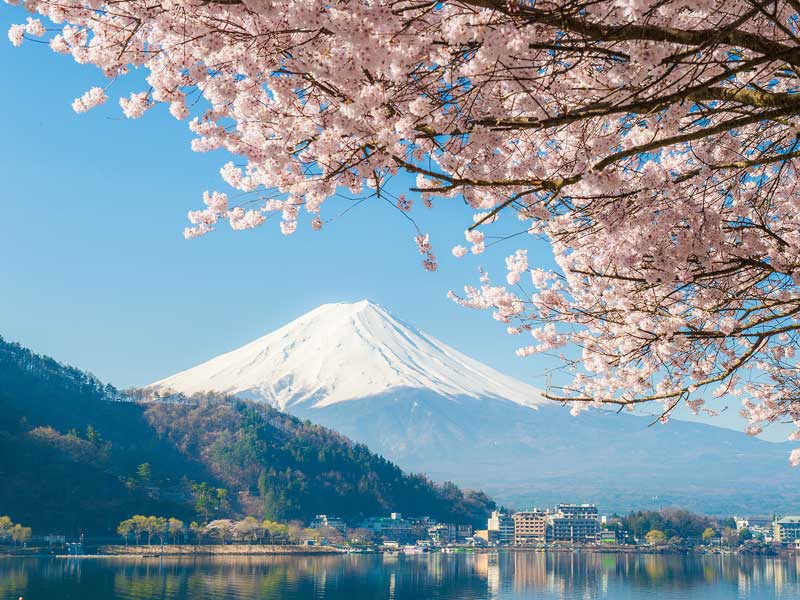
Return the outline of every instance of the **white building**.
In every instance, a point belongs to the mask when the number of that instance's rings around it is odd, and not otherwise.
[[[786,545],[793,544],[800,539],[800,516],[786,516],[773,521],[773,531],[774,541]]]
[[[487,529],[489,533],[489,540],[504,544],[510,544],[514,543],[515,529],[515,523],[512,516],[499,511],[493,511],[488,521]]]
[[[330,527],[344,533],[347,527],[346,522],[342,519],[338,517],[329,515],[316,515],[313,521],[311,522],[310,527],[316,529],[321,529],[325,527]]]

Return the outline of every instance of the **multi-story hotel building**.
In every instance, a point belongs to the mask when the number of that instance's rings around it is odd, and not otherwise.
[[[488,521],[487,531],[489,540],[502,544],[513,544],[515,535],[515,525],[514,518],[509,514],[499,511],[493,511]]]
[[[547,540],[548,520],[548,516],[546,512],[535,509],[531,511],[518,512],[513,515],[514,531],[514,545],[533,545],[542,543]]]
[[[800,516],[788,516],[778,519],[773,522],[773,538],[775,542],[779,542],[783,544],[792,544],[800,539]]]
[[[548,541],[585,542],[594,542],[599,528],[599,519],[597,506],[592,504],[559,504],[556,508],[556,512],[548,515],[548,522],[549,526]]]

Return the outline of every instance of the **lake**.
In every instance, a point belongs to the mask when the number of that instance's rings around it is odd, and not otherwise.
[[[55,558],[0,558],[0,599],[48,600],[69,599],[91,600],[154,599],[186,600],[245,599],[305,600],[450,599],[454,600],[583,599],[645,600],[649,599],[800,598],[800,557],[768,558],[725,556],[629,555],[574,553],[538,553],[501,551],[487,554],[364,555],[178,558],[128,558],[79,559]]]

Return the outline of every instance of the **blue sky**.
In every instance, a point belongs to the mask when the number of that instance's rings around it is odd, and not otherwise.
[[[460,242],[471,213],[457,202],[441,203],[432,212],[416,205],[413,214],[423,231],[430,233],[441,268],[434,274],[423,271],[413,240],[414,228],[391,207],[380,201],[367,201],[320,232],[312,232],[306,218],[294,236],[281,236],[276,222],[248,232],[233,232],[224,224],[208,237],[187,241],[182,236],[187,210],[199,208],[204,189],[226,190],[218,169],[230,158],[223,153],[197,154],[189,149],[191,135],[185,123],[174,120],[163,106],[150,111],[141,120],[129,121],[122,114],[115,99],[136,88],[137,74],[109,90],[112,101],[86,114],[75,114],[69,104],[91,86],[107,84],[100,71],[51,52],[46,46],[26,41],[20,49],[11,47],[4,35],[10,24],[25,20],[23,11],[7,7],[0,11],[0,66],[7,84],[0,98],[0,110],[5,116],[0,151],[4,183],[0,227],[0,335],[88,371],[120,387],[146,384],[238,346],[280,326],[321,303],[368,298],[389,308],[398,316],[489,365],[542,388],[546,370],[558,364],[547,357],[516,358],[514,351],[522,340],[508,336],[489,314],[460,308],[445,297],[448,290],[476,283],[480,264],[502,279],[504,256],[514,250],[513,241],[491,249],[485,256],[456,260],[449,249]],[[552,257],[545,243],[528,245],[531,264],[552,266]],[[733,406],[728,415],[714,420],[717,425],[741,427]],[[347,206],[342,201],[325,204],[324,218]]]
[[[534,383],[541,379],[542,359],[518,359],[512,354],[517,345],[487,314],[460,308],[446,298],[447,290],[478,282],[477,266],[494,264],[498,277],[503,277],[503,248],[482,259],[454,259],[449,248],[464,241],[461,234],[471,214],[456,203],[429,211],[417,205],[412,213],[424,231],[430,231],[441,266],[436,274],[423,271],[413,238],[416,230],[394,208],[380,201],[367,201],[318,233],[311,230],[307,219],[301,221],[295,236],[282,236],[274,222],[252,231],[232,232],[225,223],[209,236],[189,241],[183,239],[187,210],[201,208],[204,189],[227,190],[218,170],[229,158],[225,153],[200,154],[190,151],[191,132],[160,106],[134,122],[124,118],[115,99],[136,87],[134,81],[114,85],[109,103],[85,114],[75,114],[69,104],[92,85],[106,85],[100,72],[28,41],[14,49],[2,36],[0,64],[10,85],[0,99],[0,106],[7,116],[0,151],[4,174],[3,218],[0,222],[0,277],[5,291],[0,296],[0,334],[123,386],[141,385],[260,336],[322,303],[370,298],[430,333],[488,363]],[[12,22],[25,19],[21,11],[4,8],[0,28],[4,32]],[[322,216],[331,216],[348,205],[331,200]],[[542,260],[550,261],[548,246],[541,244]]]

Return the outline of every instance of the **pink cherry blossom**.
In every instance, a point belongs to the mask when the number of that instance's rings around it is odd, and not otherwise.
[[[125,116],[132,119],[141,117],[150,105],[148,98],[148,94],[145,92],[131,94],[129,98],[120,98],[119,102]]]
[[[521,274],[528,269],[527,251],[522,249],[518,249],[515,254],[506,258],[506,263],[508,271],[507,280],[509,285],[515,285],[521,280]]]
[[[73,110],[78,113],[85,112],[103,103],[108,99],[103,89],[99,87],[92,87],[79,98],[75,99],[72,104]]]
[[[268,214],[280,214],[280,232],[291,234],[303,218],[318,230],[329,199],[340,193],[384,198],[396,175],[412,176],[413,186],[396,204],[404,212],[418,193],[423,206],[462,206],[463,221],[453,217],[453,237],[466,227],[466,245],[453,247],[455,257],[486,252],[486,230],[517,222],[503,285],[494,284],[487,273],[454,299],[464,306],[489,311],[507,332],[532,335],[518,352],[523,355],[556,350],[569,355],[572,378],[546,392],[578,412],[601,403],[628,408],[652,402],[665,421],[680,403],[708,412],[715,398],[738,398],[751,432],[780,420],[800,423],[800,367],[793,355],[800,340],[800,126],[800,59],[797,52],[797,3],[780,0],[763,6],[750,0],[559,2],[552,0],[407,0],[353,0],[345,4],[280,0],[64,2],[35,0],[15,9],[36,15],[9,30],[10,43],[19,46],[26,36],[48,36],[51,49],[99,68],[110,90],[134,68],[146,73],[146,86],[119,101],[125,115],[134,118],[162,102],[176,119],[187,119],[195,152],[223,149],[237,158],[221,170],[225,184],[245,195],[247,204],[230,207],[212,193],[201,210],[190,212],[186,238],[208,234],[222,218],[236,230],[262,226]],[[532,235],[549,241],[558,268],[551,272],[529,267],[525,246]],[[105,88],[95,87],[72,103],[78,113],[106,101]],[[426,270],[438,266],[427,235],[415,238]]]
[[[23,41],[23,37],[25,33],[25,26],[20,24],[15,24],[10,27],[8,33],[8,38],[14,46],[20,46]]]
[[[46,31],[45,27],[39,19],[28,17],[25,27],[25,32],[30,35],[37,37],[41,37],[45,35]]]
[[[203,198],[204,202],[209,209],[217,213],[225,213],[228,209],[228,199],[226,194],[217,192],[210,193],[205,191]]]
[[[727,335],[733,333],[736,329],[738,325],[738,321],[731,317],[725,317],[720,320],[719,325],[719,330],[723,333]]]

